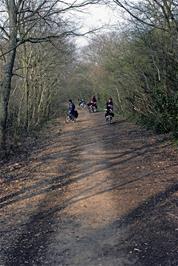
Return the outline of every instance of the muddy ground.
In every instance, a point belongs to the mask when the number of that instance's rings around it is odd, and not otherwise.
[[[79,122],[67,124],[61,132],[62,125],[58,119],[46,127],[39,145],[31,151],[31,155],[27,159],[9,163],[1,167],[0,230],[1,237],[0,242],[0,266],[42,265],[63,266],[124,266],[128,265],[145,266],[160,266],[178,265],[178,152],[166,135],[156,135],[122,119],[116,119],[112,125],[106,125],[102,113],[90,114],[83,111],[79,115]]]

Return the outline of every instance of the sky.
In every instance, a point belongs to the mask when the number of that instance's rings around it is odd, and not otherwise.
[[[122,19],[121,18],[121,14],[118,9],[116,10],[115,8],[115,10],[106,6],[101,5],[99,6],[94,5],[89,7],[85,8],[84,12],[80,12],[75,14],[77,22],[81,27],[80,32],[86,32],[91,30],[92,29],[100,28],[102,27],[103,28],[97,31],[99,32],[108,31],[113,29],[117,26],[118,26]],[[89,41],[91,37],[91,35],[87,35],[86,37],[77,37],[75,40],[78,47],[82,47],[88,44]]]

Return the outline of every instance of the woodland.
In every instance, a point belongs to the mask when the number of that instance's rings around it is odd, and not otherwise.
[[[64,116],[67,102],[69,97],[77,101],[78,97],[87,99],[95,93],[98,99],[100,110],[104,106],[107,98],[112,95],[115,105],[115,112],[158,133],[173,132],[176,137],[178,130],[178,93],[177,89],[178,75],[178,0],[145,0],[139,1],[115,0],[111,1],[93,0],[70,1],[50,0],[0,0],[0,132],[1,156],[6,155],[13,147],[18,146],[22,138],[41,128],[49,120],[55,117]],[[94,29],[93,32],[80,33],[80,27],[75,21],[75,12],[79,12],[85,7],[96,4],[107,5],[123,11],[126,15],[126,20],[122,23],[118,23],[112,30],[101,33],[99,29]],[[78,49],[73,39],[83,34],[90,34],[90,40],[88,46]]]

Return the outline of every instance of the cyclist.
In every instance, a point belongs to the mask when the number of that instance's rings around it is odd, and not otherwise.
[[[106,110],[105,117],[109,115],[109,114],[113,117],[114,117],[113,108],[113,102],[112,97],[109,97],[108,101],[106,103]]]
[[[75,115],[75,105],[71,99],[69,99],[68,104],[69,102],[68,109],[68,113],[72,121],[73,119],[74,121]]]

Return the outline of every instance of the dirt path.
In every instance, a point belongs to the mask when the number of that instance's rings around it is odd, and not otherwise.
[[[26,265],[85,266],[150,265],[160,266],[178,265],[178,248],[177,244],[178,232],[178,154],[172,147],[166,136],[157,136],[123,120],[119,120],[111,125],[105,125],[102,113],[90,114],[82,112],[78,123],[66,125],[64,130],[61,134],[58,121],[46,130],[46,142],[33,152],[27,163],[9,165],[1,180],[2,185],[0,202],[1,214],[0,241],[1,247],[0,266],[15,266]]]

